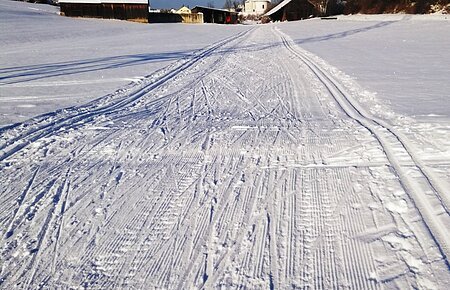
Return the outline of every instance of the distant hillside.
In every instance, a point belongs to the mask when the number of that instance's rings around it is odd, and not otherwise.
[[[347,0],[344,6],[344,14],[351,14],[359,13],[370,14],[393,13],[423,14],[432,13],[442,11],[450,14],[449,0],[416,0],[418,1],[410,0]]]
[[[345,0],[307,0],[315,6],[318,12],[322,15],[351,14],[356,14],[358,13],[365,14],[402,13],[415,14],[425,14],[439,12],[450,14],[450,7],[449,0]]]

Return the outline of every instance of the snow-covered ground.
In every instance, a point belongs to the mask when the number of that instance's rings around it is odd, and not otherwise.
[[[450,162],[447,47],[450,41],[445,35],[447,20],[434,20],[434,16],[419,20],[401,16],[349,17],[334,21],[317,20],[256,26],[184,25],[146,25],[108,21],[62,18],[46,12],[34,12],[35,5],[4,1],[6,20],[29,13],[29,22],[21,35],[9,31],[0,36],[10,49],[10,56],[2,46],[2,105],[11,120],[25,114],[21,105],[37,104],[20,96],[41,96],[40,83],[49,94],[64,87],[68,93],[87,90],[72,102],[94,102],[50,113],[65,104],[50,101],[47,108],[28,110],[28,116],[49,113],[0,130],[0,235],[1,262],[0,284],[2,288],[186,289],[213,288],[286,289],[290,288],[411,289],[443,289],[449,284],[450,226]],[[129,65],[129,61],[103,59],[145,53],[178,54],[155,62]],[[59,21],[73,36],[52,32],[48,39],[41,25]],[[64,44],[71,41],[88,49],[108,43],[104,52],[93,50],[94,56]],[[38,48],[37,56],[19,47],[22,38]],[[139,42],[149,28],[160,42]],[[52,43],[55,63],[40,50]],[[174,43],[167,39],[174,34],[185,42]],[[422,54],[415,63],[407,61],[410,56]],[[130,45],[123,45],[126,34],[131,36]],[[384,47],[391,47],[396,55],[386,54]],[[128,78],[140,79],[123,87]],[[111,82],[98,82],[104,74]],[[18,75],[9,72],[17,65]],[[4,69],[3,58],[10,63]]]
[[[294,23],[279,24],[280,29],[290,35],[296,44],[320,57],[320,61],[329,72],[338,76],[342,84],[347,85],[347,89],[353,93],[355,99],[374,115],[386,121],[404,134],[419,156],[431,164],[442,188],[447,188],[445,199],[450,200],[450,124],[450,60],[446,55],[450,48],[450,19],[448,15],[436,14],[434,15],[361,15],[339,16],[337,20],[325,20],[315,19]]]
[[[401,114],[421,118],[430,115],[441,115],[450,119],[450,105],[442,105],[450,103],[450,58],[446,56],[450,48],[450,16],[444,15],[354,15],[350,16],[340,16],[338,20],[324,20],[316,19],[300,22],[286,23],[280,26],[282,30],[290,35],[298,45],[314,53],[352,77],[361,85],[372,92],[376,92],[379,99],[390,106],[393,110]]]
[[[0,117],[0,126],[25,120],[39,114],[74,105],[79,105],[110,93],[131,82],[139,79],[175,61],[190,55],[195,51],[218,40],[244,30],[243,26],[231,26],[215,25],[212,30],[211,25],[155,24],[151,25],[113,20],[77,19],[62,17],[57,14],[59,7],[4,0],[0,0]]]

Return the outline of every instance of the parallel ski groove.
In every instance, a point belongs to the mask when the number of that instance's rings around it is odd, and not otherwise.
[[[447,211],[447,221],[449,216],[447,201],[442,198],[446,196],[439,184],[435,180],[431,172],[428,171],[421,161],[416,155],[414,149],[410,146],[405,138],[391,126],[384,121],[374,117],[361,108],[353,101],[341,86],[312,60],[294,48],[286,36],[277,31],[285,46],[289,50],[306,64],[317,76],[328,90],[345,113],[351,118],[355,120],[370,131],[377,139],[394,169],[399,177],[402,184],[411,197],[441,252],[445,260],[448,267],[450,267],[449,256],[450,258],[450,237],[442,231],[447,227],[434,214],[431,206],[428,201],[421,197],[421,193],[417,191],[414,183],[399,163],[398,158],[394,152],[393,146],[389,144],[388,138],[392,136],[397,140],[396,142],[403,148],[415,164],[425,178],[430,188],[436,195],[442,206]],[[390,132],[386,137],[383,131]]]
[[[365,127],[348,116],[316,74],[280,38],[279,33],[272,33],[270,25],[256,28],[253,32],[225,43],[190,66],[129,104],[124,104],[140,86],[130,88],[102,102],[104,112],[57,132],[43,128],[49,135],[2,162],[0,182],[11,184],[2,193],[9,204],[1,207],[2,222],[8,224],[15,209],[14,196],[22,195],[34,171],[40,167],[15,219],[14,231],[2,247],[1,286],[9,289],[29,283],[29,288],[158,289],[210,289],[221,288],[244,289],[327,289],[340,288],[373,289],[416,286],[436,273],[445,277],[441,256],[410,199],[406,194],[381,146]],[[29,127],[14,127],[9,135],[15,137],[72,114],[71,110],[28,122]],[[418,174],[413,160],[396,146],[396,138],[391,136],[386,139],[402,166],[410,166],[409,174]],[[46,224],[47,230],[41,242],[43,251],[33,252]],[[120,99],[124,102],[122,107],[106,111],[107,107]],[[420,269],[408,264],[408,254],[419,261]],[[26,157],[36,163],[30,170],[20,168],[28,163]],[[55,190],[65,183],[59,198],[54,199]],[[33,258],[32,282],[27,268]],[[153,82],[167,72],[169,68],[153,77]],[[71,172],[63,183],[61,172]],[[141,89],[152,82],[151,78],[141,84]],[[387,273],[397,266],[394,276]],[[53,206],[52,219],[47,222]]]

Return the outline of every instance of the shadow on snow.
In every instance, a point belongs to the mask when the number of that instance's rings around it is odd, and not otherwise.
[[[83,73],[141,65],[147,63],[177,60],[191,55],[196,51],[181,51],[174,52],[151,54],[141,54],[117,56],[91,59],[78,61],[53,63],[28,66],[24,66],[5,68],[0,69],[0,79],[2,85],[19,83],[66,75],[71,75]],[[369,26],[326,35],[294,40],[295,43],[300,45],[307,43],[326,41],[348,37],[357,34],[384,27],[398,21],[385,21]],[[251,51],[258,51],[280,46],[283,46],[282,42],[268,44],[239,46],[230,50],[240,52]],[[222,54],[224,51],[219,49],[215,54]],[[225,52],[231,52],[228,48]]]
[[[77,61],[63,62],[26,66],[4,68],[0,69],[0,80],[3,85],[8,84],[13,84],[32,81],[65,75],[69,75],[113,69],[141,65],[149,63],[176,60],[191,55],[192,51],[188,51],[184,52],[177,52],[150,54],[141,54],[117,56],[91,59]]]

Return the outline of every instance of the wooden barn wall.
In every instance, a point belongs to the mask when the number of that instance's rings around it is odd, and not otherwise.
[[[148,16],[148,4],[116,4],[102,3],[103,14],[103,18],[111,19],[132,20],[144,22],[147,22]]]
[[[312,4],[307,1],[300,1],[296,0],[298,1],[293,1],[287,5],[286,6],[284,10],[283,17],[282,21],[293,21],[298,20],[310,18],[308,17],[312,15],[315,16],[318,14],[315,8]]]
[[[182,20],[183,18],[183,23],[204,23],[203,16],[203,14],[191,13],[189,14],[181,14]]]
[[[103,18],[102,9],[101,5],[99,4],[77,3],[60,3],[60,10],[65,16],[74,17],[84,17]]]
[[[293,21],[297,20],[306,19],[311,16],[315,16],[319,15],[319,13],[313,4],[306,0],[293,0],[288,4],[284,7],[269,17],[274,21]]]
[[[203,16],[202,14],[190,13],[185,14],[163,13],[155,13],[151,12],[153,13],[149,13],[148,22],[151,23],[181,23],[179,22],[186,23],[203,23]]]
[[[183,20],[182,16],[180,14],[168,13],[149,13],[148,20],[149,23],[181,23]]]
[[[148,8],[147,4],[132,4],[110,3],[95,4],[79,3],[60,3],[60,8],[61,12],[66,16],[73,17],[86,17],[97,18],[112,19],[129,20],[143,22],[148,22]]]

